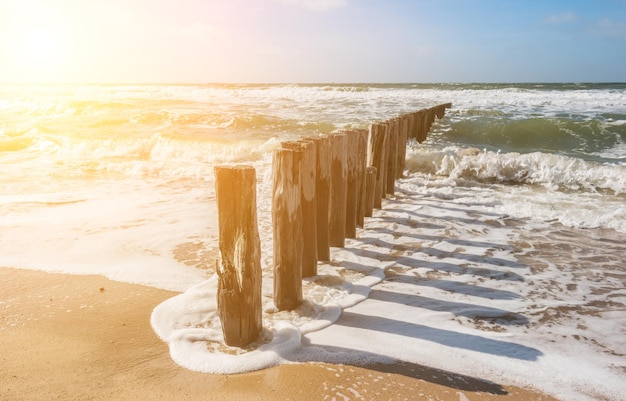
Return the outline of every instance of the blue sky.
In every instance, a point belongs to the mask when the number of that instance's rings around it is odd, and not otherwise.
[[[113,0],[104,2],[71,0],[0,0],[0,55],[5,62],[0,67],[0,80],[7,82],[37,81],[60,82],[538,82],[626,81],[626,0],[563,1],[533,0]]]

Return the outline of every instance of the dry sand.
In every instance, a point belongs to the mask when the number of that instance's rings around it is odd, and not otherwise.
[[[412,364],[378,365],[365,368],[343,365],[319,364],[291,364],[239,375],[211,375],[189,371],[176,365],[169,357],[167,345],[154,334],[149,322],[152,308],[175,293],[142,286],[111,281],[99,276],[75,276],[6,268],[0,268],[0,401],[71,400],[383,400],[519,400],[554,400],[554,398],[528,390],[498,384]]]

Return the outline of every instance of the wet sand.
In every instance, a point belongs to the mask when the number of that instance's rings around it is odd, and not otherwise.
[[[212,375],[189,371],[177,365],[170,359],[167,345],[155,335],[150,325],[150,315],[154,307],[175,293],[148,287],[117,282],[98,276],[79,276],[6,268],[0,268],[0,400],[140,400],[400,400],[421,399],[444,400],[556,400],[544,394],[412,364],[379,365],[364,367],[315,363],[285,365],[239,375]]]

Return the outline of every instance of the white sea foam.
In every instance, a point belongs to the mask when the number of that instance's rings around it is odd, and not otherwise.
[[[117,280],[145,284],[167,289],[181,291],[204,279],[206,275],[202,270],[191,268],[173,257],[176,249],[197,241],[207,242],[208,246],[213,243],[211,239],[216,237],[215,222],[206,210],[210,210],[211,205],[200,202],[204,195],[201,189],[189,189],[184,192],[155,188],[140,181],[133,183],[126,181],[127,192],[120,192],[116,185],[91,185],[86,188],[73,188],[64,193],[38,193],[15,195],[0,195],[3,229],[0,233],[0,240],[3,246],[0,265],[79,274],[99,274]],[[183,210],[177,207],[181,204],[187,205]]]
[[[622,165],[626,165],[626,143],[619,143],[612,147],[613,148],[606,149],[600,152],[595,152],[594,154],[603,158],[621,160],[619,163]],[[626,121],[623,122],[626,124]]]
[[[626,300],[620,280],[610,276],[620,271],[623,245],[607,243],[601,238],[568,237],[562,229],[555,228],[554,234],[539,225],[520,225],[505,215],[466,204],[468,188],[459,188],[454,197],[442,202],[437,195],[415,195],[410,179],[399,184],[398,197],[385,202],[384,209],[376,213],[359,232],[359,239],[348,240],[345,249],[333,249],[331,264],[321,264],[318,276],[304,280],[304,305],[294,312],[277,312],[271,300],[272,284],[270,275],[264,277],[264,331],[260,343],[246,351],[221,345],[215,302],[216,277],[156,307],[152,317],[152,324],[159,336],[168,342],[173,359],[189,369],[213,373],[231,373],[259,369],[276,364],[310,360],[349,363],[372,363],[396,359],[496,381],[536,388],[569,400],[587,400],[602,397],[617,401],[626,389],[620,369],[624,366],[620,350],[626,346],[623,336],[605,336],[607,332],[618,333],[626,327],[626,315],[620,307],[601,306],[608,294],[613,301]],[[548,247],[581,247],[557,253],[563,260],[562,265],[551,255],[535,249],[543,243]],[[599,267],[577,259],[579,253],[605,264],[594,275],[589,270]],[[529,238],[525,232],[538,232]]]
[[[592,228],[609,228],[626,233],[626,209],[624,205],[626,190],[626,166],[599,164],[569,157],[542,153],[523,154],[490,152],[449,147],[441,150],[414,147],[407,155],[407,167],[416,185],[416,191],[421,193],[434,191],[444,198],[461,186],[475,186],[475,193],[467,201],[473,204],[480,203],[501,213],[520,218],[527,218],[545,221],[558,221],[566,226]]]

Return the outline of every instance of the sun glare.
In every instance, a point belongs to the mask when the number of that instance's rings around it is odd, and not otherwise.
[[[47,64],[56,64],[61,55],[61,43],[56,33],[49,30],[41,29],[34,29],[34,30],[23,32],[21,37],[16,39],[16,56],[23,62],[32,67],[39,65],[42,67]]]
[[[69,63],[71,36],[68,31],[67,26],[62,15],[55,10],[42,7],[14,9],[8,23],[2,29],[2,56],[5,72],[13,81],[43,83],[61,81],[65,76],[63,71]]]

